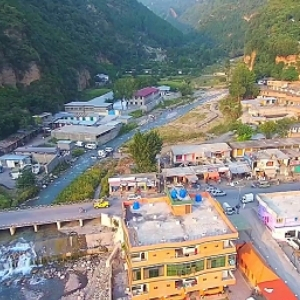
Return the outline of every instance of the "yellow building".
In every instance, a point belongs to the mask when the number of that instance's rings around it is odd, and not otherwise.
[[[169,195],[165,197],[143,200],[139,204],[129,205],[124,204],[124,216],[123,227],[125,235],[125,246],[130,292],[133,300],[182,300],[191,294],[204,295],[222,293],[225,287],[236,283],[233,271],[236,267],[236,249],[233,241],[238,240],[238,232],[224,214],[219,204],[207,193],[203,193],[201,197],[196,197],[198,201],[192,200],[188,194],[177,199]],[[179,195],[181,189],[177,187]]]

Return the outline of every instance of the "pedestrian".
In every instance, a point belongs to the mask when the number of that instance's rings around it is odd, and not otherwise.
[[[245,209],[245,205],[247,204],[243,203],[243,209]]]

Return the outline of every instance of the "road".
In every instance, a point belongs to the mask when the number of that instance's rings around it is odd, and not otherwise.
[[[65,188],[75,179],[87,169],[97,162],[96,160],[91,158],[91,157],[96,155],[96,151],[89,151],[79,158],[72,167],[68,170],[58,179],[41,192],[37,200],[28,201],[26,205],[30,206],[51,204],[56,198],[59,193]],[[152,122],[142,125],[139,129],[143,132],[145,132],[172,122],[178,118],[184,115],[201,104],[203,104],[214,99],[227,95],[228,92],[225,89],[220,91],[210,92],[203,93],[201,97],[198,98],[194,101],[192,103],[181,106],[170,112],[171,111],[166,110]],[[135,130],[126,134],[116,138],[108,143],[107,142],[107,146],[113,147],[115,149],[120,147],[124,143],[128,141],[135,133]]]
[[[300,285],[299,287],[300,278],[299,274],[292,264],[290,260],[285,254],[277,242],[272,238],[271,233],[259,220],[256,213],[257,205],[256,200],[254,203],[246,204],[245,208],[240,208],[240,216],[241,220],[245,220],[251,227],[251,236],[250,236],[240,231],[240,240],[244,240],[247,241],[251,239],[259,253],[262,255],[269,265],[288,285],[295,294],[300,296]],[[300,190],[300,186],[299,183],[291,183],[289,184],[282,184],[278,186],[276,185],[265,189],[246,187],[242,188],[239,195],[238,188],[227,186],[219,186],[228,194],[224,197],[219,197],[217,200],[221,203],[227,202],[234,207],[239,201],[237,200],[246,193],[251,193],[255,194],[262,193],[283,192],[290,191],[296,191]],[[229,218],[235,219],[233,217],[229,216]]]
[[[57,221],[67,221],[78,220],[84,217],[84,219],[90,219],[99,217],[103,213],[111,215],[116,215],[121,216],[121,200],[116,198],[109,202],[112,204],[109,208],[101,209],[93,209],[93,202],[88,202],[84,203],[68,205],[53,206],[43,207],[45,206],[22,209],[11,211],[0,211],[0,229],[3,229],[11,227],[17,227],[28,226],[36,224],[51,224]],[[86,212],[80,214],[80,208],[84,208]]]

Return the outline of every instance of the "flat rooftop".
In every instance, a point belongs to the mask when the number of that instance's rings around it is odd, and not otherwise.
[[[179,242],[195,240],[209,236],[214,236],[223,235],[227,233],[232,233],[232,231],[222,218],[208,199],[204,198],[200,203],[193,202],[192,209],[192,213],[182,216],[174,216],[169,205],[165,201],[157,202],[151,202],[140,204],[140,208],[136,210],[131,206],[126,208],[126,219],[130,242],[133,247],[158,244],[166,242]]]
[[[299,195],[299,191],[291,191],[287,192],[265,193],[257,194],[257,198],[260,204],[264,205],[274,212],[278,217],[295,219],[296,217],[300,219],[300,208]]]
[[[34,147],[31,146],[27,147],[19,147],[13,151],[16,153],[33,153],[50,154],[54,154],[58,153],[58,151],[57,147]]]
[[[299,146],[300,144],[300,138],[280,138],[278,139],[270,139],[254,141],[235,142],[231,142],[227,143],[231,146],[232,149],[245,149],[249,148],[256,149],[271,148],[275,148],[287,146]]]
[[[92,134],[97,135],[102,134],[106,132],[110,131],[116,127],[114,126],[106,126],[104,125],[96,127],[97,126],[93,126],[75,125],[68,125],[61,127],[54,130],[52,131],[57,132],[70,133],[70,134],[74,133],[83,134]]]
[[[203,153],[208,152],[208,153],[212,152],[216,152],[231,151],[231,147],[228,144],[224,143],[215,143],[213,144],[207,144],[187,145],[176,145],[171,147],[171,151],[172,151],[174,155],[180,155],[196,153]]]

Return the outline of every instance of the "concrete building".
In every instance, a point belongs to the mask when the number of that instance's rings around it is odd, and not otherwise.
[[[249,159],[253,171],[253,175],[263,177],[271,178],[275,178],[279,174],[288,176],[289,170],[289,166],[290,156],[282,151],[277,149],[268,149],[264,150],[260,150],[256,152],[245,153],[245,157]]]
[[[169,87],[171,86],[167,86],[163,85],[164,86],[159,86],[158,88],[160,92],[161,96],[165,96],[166,94],[170,93],[171,88]]]
[[[109,190],[110,194],[119,193],[157,193],[158,184],[157,173],[141,173],[139,174],[126,174],[112,177],[108,179],[109,186]]]
[[[300,240],[300,204],[298,200],[299,198],[299,191],[292,191],[290,192],[285,192],[257,194],[257,199],[259,204],[258,211],[258,216],[261,221],[271,230],[272,235],[275,239],[284,240],[288,237],[295,237]]]
[[[224,143],[216,143],[214,144],[209,144],[187,145],[178,145],[172,146],[170,152],[170,156],[172,164],[176,165],[192,163],[195,164],[201,164],[206,163],[208,164],[221,162],[226,159],[230,157],[231,152],[231,148],[228,144]]]
[[[15,150],[15,153],[19,155],[25,155],[30,157],[32,161],[32,163],[36,163],[43,167],[45,172],[48,173],[52,172],[55,167],[61,162],[68,158],[68,156],[64,157],[60,157],[59,153],[59,149],[56,147],[34,147],[28,146],[30,147],[20,147]]]
[[[133,99],[129,100],[129,104],[132,106],[137,106],[141,109],[145,111],[148,111],[152,109],[158,104],[160,103],[162,99],[161,96],[160,91],[158,88],[150,87],[146,87],[135,92]]]
[[[113,104],[108,101],[113,101],[113,92],[109,92],[109,93],[103,95],[92,99],[92,100],[85,102],[72,102],[65,104],[65,111],[71,113],[76,116],[85,117],[96,114],[97,115],[108,115],[109,113],[113,108]]]
[[[12,169],[14,168],[18,168],[22,169],[25,165],[31,164],[31,160],[30,156],[23,155],[7,154],[0,157],[0,165],[4,167],[7,167]]]
[[[300,147],[300,138],[279,138],[277,139],[255,140],[250,141],[238,142],[230,142],[228,143],[229,145],[232,149],[231,153],[232,157],[236,158],[240,158],[244,157],[246,153],[249,153],[261,150],[272,149],[277,149],[282,150],[291,149],[299,151]]]
[[[51,132],[51,136],[57,139],[76,141],[90,142],[100,144],[98,145],[104,144],[113,139],[117,136],[121,127],[121,123],[118,126],[106,125],[96,127],[92,126],[72,125],[67,125],[63,127],[55,129]]]
[[[192,200],[187,193],[178,202],[171,190],[169,196],[161,198],[144,199],[137,204],[124,203],[124,218],[122,222],[125,238],[126,260],[129,282],[129,290],[133,300],[164,299],[170,299],[183,300],[192,293],[200,296],[221,293],[226,287],[236,283],[234,272],[236,265],[236,249],[233,242],[238,239],[238,232],[224,214],[218,203],[207,193],[197,196],[197,201]],[[181,191],[177,191],[182,196]]]
[[[67,140],[59,140],[57,143],[57,148],[61,151],[71,151],[74,147],[75,145],[73,141]]]

